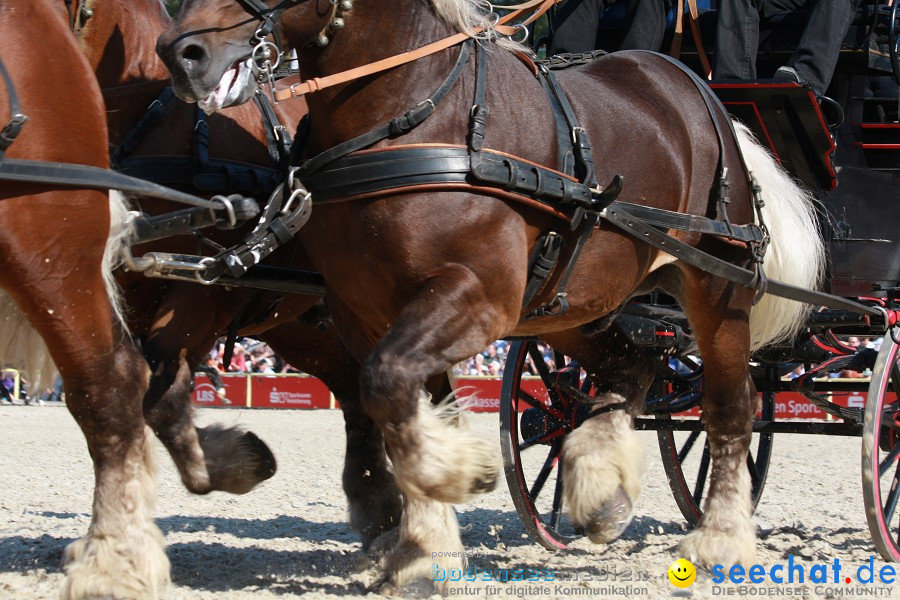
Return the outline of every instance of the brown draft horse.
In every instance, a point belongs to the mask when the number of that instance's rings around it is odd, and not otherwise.
[[[57,187],[45,184],[4,182],[0,188],[0,260],[2,264],[2,344],[4,361],[26,360],[38,334],[63,378],[67,395],[67,407],[83,431],[93,463],[96,481],[91,525],[86,535],[68,546],[65,553],[66,577],[62,597],[133,597],[142,593],[153,593],[168,580],[168,561],[162,546],[162,534],[152,521],[155,498],[155,469],[151,455],[152,434],[143,421],[141,400],[147,388],[149,369],[123,327],[110,266],[118,247],[120,227],[125,211],[119,194]],[[107,136],[103,102],[92,71],[80,53],[56,7],[44,0],[1,0],[0,5],[0,57],[10,73],[11,86],[0,81],[0,123],[7,124],[12,88],[28,120],[4,158],[76,163],[108,168]]]
[[[387,567],[394,586],[431,575],[431,552],[461,550],[458,528],[447,503],[460,503],[494,486],[498,470],[492,444],[451,428],[422,400],[423,381],[502,336],[540,336],[583,364],[599,391],[594,416],[568,437],[564,450],[564,500],[574,522],[585,527],[594,541],[605,542],[622,532],[639,488],[641,458],[629,416],[639,412],[654,371],[636,352],[605,352],[595,324],[634,295],[661,288],[676,298],[690,319],[703,360],[707,387],[702,406],[712,457],[711,483],[702,524],[681,542],[680,553],[702,564],[752,562],[756,550],[746,459],[756,399],[747,375],[750,349],[793,333],[804,318],[804,306],[767,297],[752,309],[755,291],[728,282],[671,257],[601,221],[583,249],[566,287],[568,312],[523,321],[523,312],[551,301],[564,268],[557,268],[545,290],[523,310],[530,256],[542,232],[552,230],[565,237],[568,255],[577,240],[555,211],[499,186],[438,183],[356,193],[345,177],[347,191],[315,204],[312,217],[299,235],[327,283],[327,300],[340,335],[362,364],[362,403],[384,434],[398,484],[407,498],[398,545]],[[172,73],[176,93],[189,102],[223,97],[245,100],[257,86],[254,78],[240,77],[254,43],[274,28],[286,47],[297,49],[304,76],[322,81],[328,76],[481,26],[478,43],[486,47],[486,93],[479,100],[477,61],[470,60],[439,103],[429,100],[457,63],[459,44],[405,64],[318,91],[307,98],[312,125],[307,148],[312,157],[403,115],[435,110],[415,128],[399,127],[341,165],[346,166],[423,147],[475,148],[469,121],[486,120],[482,149],[521,159],[520,173],[540,164],[563,171],[558,155],[556,120],[536,73],[491,30],[493,20],[479,0],[356,0],[352,3],[323,0],[186,0],[173,26],[159,40],[157,48]],[[706,103],[702,85],[660,54],[619,52],[557,74],[575,115],[591,143],[597,182],[625,176],[620,201],[697,215],[716,215],[721,163],[730,175],[730,221],[753,223],[753,200],[745,162],[766,199],[762,217],[772,237],[765,268],[769,276],[808,288],[816,285],[824,261],[811,202],[742,127],[734,134],[725,111]],[[752,263],[749,249],[713,236],[672,231],[679,240],[745,266]],[[444,569],[461,567],[457,558],[433,561]]]
[[[262,338],[293,365],[324,380],[340,400],[347,429],[347,448],[344,479],[352,526],[361,533],[365,547],[381,533],[399,524],[400,496],[388,468],[380,432],[358,403],[358,364],[346,352],[331,328],[323,329],[310,319],[297,319],[321,300],[317,297],[252,290],[155,279],[122,271],[117,272],[128,308],[127,316],[131,333],[142,338],[142,349],[153,370],[149,390],[144,400],[144,416],[173,458],[186,487],[195,494],[219,490],[243,494],[275,472],[275,461],[265,444],[251,433],[217,425],[204,428],[194,427],[190,396],[193,372],[218,337],[224,335],[235,318],[247,324],[239,333]],[[171,22],[160,0],[90,0],[83,5],[92,13],[78,33],[79,41],[96,73],[106,99],[111,148],[117,148],[163,87],[153,82],[168,83],[168,73],[151,44]],[[237,165],[257,165],[274,168],[268,151],[262,117],[255,106],[246,103],[207,117],[211,156]],[[154,158],[164,161],[172,157],[192,155],[196,107],[173,99],[160,119],[128,156]],[[154,250],[190,254],[198,253],[198,237],[178,236],[135,247],[136,254]],[[296,239],[272,254],[266,264],[311,268],[305,251]],[[303,101],[277,105],[278,116],[291,135],[306,109]],[[132,202],[151,215],[182,208],[153,198],[132,198]],[[227,248],[247,232],[245,227],[234,232],[204,231],[203,236]]]

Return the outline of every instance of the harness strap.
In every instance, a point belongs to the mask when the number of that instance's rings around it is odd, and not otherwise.
[[[172,88],[166,85],[111,155],[111,164],[114,169],[132,176],[153,181],[159,184],[208,192],[231,192],[268,196],[280,181],[279,172],[284,169],[288,161],[292,139],[263,94],[255,94],[254,99],[262,116],[268,151],[273,167],[266,167],[209,157],[209,131],[205,113],[197,108],[192,143],[192,157],[172,156],[130,156],[150,132],[158,125],[174,96]],[[141,93],[166,82],[150,81],[103,90],[105,98]]]
[[[486,91],[486,78],[487,62],[486,51],[483,44],[478,44],[476,50],[476,73],[473,104],[470,115],[468,139],[470,153],[475,161],[475,155],[482,150],[490,110],[485,101]]]
[[[217,210],[226,210],[226,204],[223,197],[217,196],[211,200],[202,199],[189,194],[170,189],[151,182],[106,169],[87,165],[18,159],[4,159],[0,164],[0,180],[33,183],[50,187],[55,186],[108,190],[112,189]]]
[[[170,87],[165,87],[151,103],[138,121],[125,137],[112,154],[110,159],[113,168],[117,168],[121,160],[132,153],[146,136],[158,123],[162,117],[168,105],[174,97],[174,90]]]
[[[762,230],[755,224],[739,226],[733,225],[729,226],[719,220],[715,220],[704,217],[622,202],[616,202],[617,205],[625,209],[633,216],[651,225],[719,236],[745,242],[761,243],[764,239]]]
[[[269,154],[274,165],[281,169],[286,167],[292,144],[292,140],[286,127],[281,124],[279,119],[267,97],[263,94],[255,94],[254,99],[263,117],[264,126]]]
[[[143,156],[123,159],[116,167],[116,171],[134,177],[151,181],[161,185],[183,189],[189,189],[210,194],[226,192],[233,192],[261,197],[268,196],[281,180],[279,171],[273,168],[212,158],[203,167],[202,171],[198,172],[193,158],[185,156]]]
[[[21,109],[18,95],[11,78],[2,60],[0,60],[0,73],[8,92],[8,100],[10,112],[10,119],[0,131],[0,160],[2,160],[5,152],[12,144],[29,118],[25,114],[21,113]]]
[[[748,288],[754,288],[758,273],[722,260],[687,244],[649,225],[629,212],[622,203],[615,203],[600,213],[601,217],[630,235],[706,272]],[[767,292],[778,296],[805,303],[826,305],[833,308],[842,308],[856,313],[878,318],[884,317],[884,310],[876,307],[869,307],[847,299],[829,294],[797,287],[774,280],[769,279]]]
[[[317,172],[325,165],[339,158],[372,145],[377,142],[387,138],[401,135],[415,128],[431,115],[438,104],[458,80],[469,57],[473,40],[469,39],[460,48],[460,52],[455,65],[447,77],[429,98],[421,102],[401,116],[382,125],[367,133],[339,144],[321,153],[307,161],[300,166],[299,176],[306,178],[310,174]]]
[[[724,144],[721,125],[717,116],[724,116],[732,141],[737,139],[733,122],[721,101],[699,76],[680,62],[667,55],[652,53],[667,61],[687,75],[702,97],[715,130],[719,147],[719,154],[717,164],[717,187],[715,191],[718,197],[717,204],[720,218],[728,229],[728,239],[734,239],[734,227],[728,218],[727,209],[729,203],[727,170],[724,166]],[[766,290],[767,279],[763,269],[764,254],[768,244],[769,234],[762,217],[761,207],[762,203],[759,186],[755,183],[746,164],[743,154],[738,145],[737,153],[750,188],[752,207],[755,212],[764,239],[760,242],[748,243],[756,265],[756,275],[753,288],[757,291],[755,302],[759,302]],[[637,52],[649,52],[640,50]]]
[[[558,151],[557,164],[559,170],[574,177],[574,152],[570,133],[571,127],[567,122],[562,108],[556,95],[553,91],[549,78],[541,71],[549,71],[549,67],[545,64],[539,64],[538,69],[538,78],[544,90],[545,96],[548,100],[553,114],[557,135],[557,147]]]
[[[378,61],[321,78],[313,78],[273,93],[276,102],[318,91],[325,88],[344,83],[406,64],[446,49],[465,41],[482,32],[482,28],[453,35],[414,50],[386,58]],[[529,0],[521,4],[499,7],[512,12],[499,19],[492,30],[501,34],[510,36],[542,16],[549,8],[562,0]],[[529,9],[535,10],[518,25],[510,27],[504,24],[521,16]],[[258,4],[258,0],[238,0],[242,5]],[[261,11],[247,10],[262,20]],[[283,0],[282,4],[295,1],[300,0]]]

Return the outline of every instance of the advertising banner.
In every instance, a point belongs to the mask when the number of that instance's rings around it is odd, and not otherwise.
[[[207,407],[234,407],[319,409],[340,408],[326,385],[320,380],[311,376],[223,374],[222,378],[226,389],[225,398],[220,398],[207,378],[198,374],[195,378],[195,387],[192,398],[195,405]],[[461,406],[472,412],[499,412],[502,384],[502,379],[493,377],[458,377],[452,382]],[[829,416],[801,394],[794,392],[781,392],[776,395],[776,420],[805,419],[830,420]],[[521,380],[521,390],[538,401],[546,402],[548,398],[547,390],[539,377],[526,377]],[[853,392],[834,393],[830,399],[840,406],[864,408],[865,394]],[[699,416],[699,409],[695,408],[679,416]],[[519,402],[520,411],[528,407],[527,403]]]

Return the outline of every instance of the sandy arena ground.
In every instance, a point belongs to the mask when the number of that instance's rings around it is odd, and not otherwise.
[[[197,416],[202,424],[219,421],[242,426],[259,434],[272,448],[280,464],[275,477],[244,497],[216,493],[202,498],[184,491],[168,456],[159,448],[160,479],[157,521],[165,535],[172,566],[172,583],[164,592],[165,599],[376,598],[370,589],[378,574],[374,564],[362,551],[345,518],[345,500],[340,484],[344,437],[341,416],[338,411],[203,410]],[[470,598],[674,597],[665,571],[677,557],[676,546],[686,527],[670,493],[658,455],[655,434],[645,432],[648,460],[635,520],[623,538],[603,548],[580,539],[568,552],[550,553],[526,537],[503,481],[496,491],[458,509],[463,541],[479,570],[537,568],[572,573],[616,573],[604,581],[530,584],[469,584]],[[63,578],[59,564],[64,547],[88,529],[93,473],[83,438],[64,407],[1,406],[0,434],[5,441],[0,478],[0,599],[56,599]],[[777,435],[768,483],[755,519],[759,531],[758,562],[767,568],[788,558],[809,566],[841,560],[841,576],[852,575],[876,553],[867,530],[860,487],[859,438]],[[789,586],[802,597],[844,597],[848,592],[900,599],[900,585],[820,585],[807,582],[807,587],[767,584],[752,587],[770,596]],[[488,440],[498,441],[498,415],[471,415],[470,425]],[[696,598],[742,597],[722,594],[705,571],[688,591]]]

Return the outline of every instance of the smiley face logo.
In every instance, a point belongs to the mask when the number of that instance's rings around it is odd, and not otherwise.
[[[696,569],[690,561],[682,558],[672,563],[668,570],[668,577],[670,582],[675,586],[681,588],[686,588],[693,584],[696,578]]]

